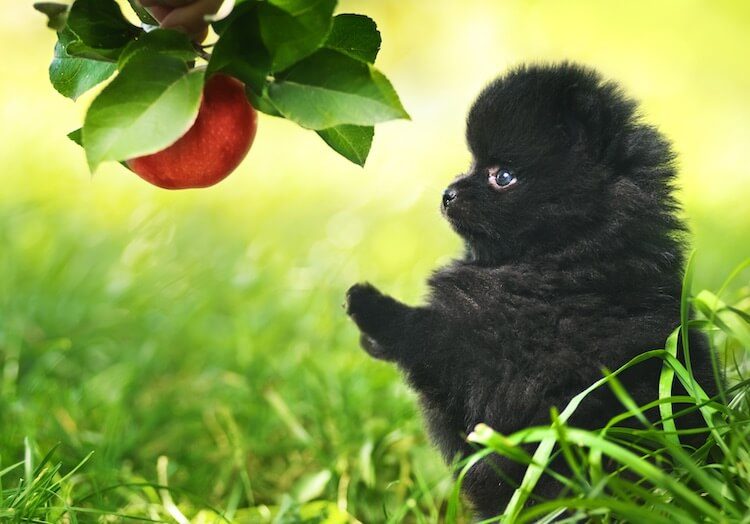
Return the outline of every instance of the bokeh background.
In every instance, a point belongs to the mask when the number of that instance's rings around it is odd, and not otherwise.
[[[146,484],[167,480],[183,513],[199,521],[215,508],[236,519],[261,519],[282,507],[303,516],[314,499],[342,518],[344,511],[363,522],[439,520],[451,488],[450,473],[427,443],[413,396],[390,365],[368,359],[341,308],[346,287],[364,278],[408,302],[419,302],[429,270],[458,254],[461,245],[437,212],[441,189],[469,163],[463,137],[465,112],[482,86],[507,67],[526,61],[572,59],[595,67],[618,81],[642,103],[642,115],[672,138],[680,159],[679,193],[697,254],[695,288],[717,289],[733,268],[750,254],[750,3],[738,1],[429,1],[413,0],[341,1],[339,10],[366,13],[378,22],[384,41],[377,65],[391,78],[413,120],[378,125],[372,153],[363,170],[337,156],[313,133],[263,114],[253,150],[238,171],[215,188],[181,192],[157,190],[114,163],[89,176],[82,151],[64,136],[79,126],[90,96],[75,104],[54,92],[45,77],[55,37],[27,1],[2,0],[0,47],[4,50],[0,94],[0,469],[23,458],[25,436],[37,454],[60,444],[54,455],[68,470],[95,451],[65,491],[79,507],[166,519],[163,498]],[[159,478],[158,457],[167,456],[168,466]]]

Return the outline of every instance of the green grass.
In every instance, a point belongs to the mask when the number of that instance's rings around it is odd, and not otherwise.
[[[18,522],[92,521],[109,514],[112,518],[204,522],[298,522],[328,516],[328,522],[403,522],[468,521],[467,511],[458,503],[450,472],[426,440],[413,396],[391,366],[371,360],[357,348],[356,334],[341,310],[342,294],[351,276],[309,259],[317,241],[298,237],[296,220],[276,221],[272,230],[258,223],[239,231],[230,214],[215,215],[209,206],[144,211],[142,206],[115,220],[94,210],[78,214],[62,203],[31,195],[20,203],[0,205],[0,243],[0,347],[2,378],[0,394],[0,516]],[[521,520],[535,519],[564,505],[595,521],[637,520],[648,512],[656,522],[691,515],[697,520],[741,522],[747,516],[749,495],[747,397],[737,388],[725,392],[730,404],[706,403],[711,444],[695,452],[675,445],[674,434],[654,426],[635,432],[611,427],[603,432],[584,432],[564,425],[571,408],[563,411],[551,427],[526,430],[503,439],[483,428],[474,435],[492,451],[509,451],[508,442],[539,441],[547,443],[535,462],[542,465],[553,443],[559,443],[578,475],[570,480],[566,499],[522,509],[523,495],[514,510]],[[720,298],[703,291],[693,299],[720,355],[738,382],[747,372],[749,292],[737,279]],[[610,474],[602,465],[608,456],[639,475],[637,480]],[[325,228],[331,210],[308,211],[306,230]],[[675,364],[662,379],[689,381],[689,373]],[[625,391],[618,390],[625,412],[638,416]],[[644,452],[643,439],[659,443],[658,452]],[[669,358],[670,342],[651,358]],[[688,486],[692,496],[679,491],[678,485]],[[701,402],[700,390],[689,390]]]
[[[0,470],[4,470],[0,513],[54,522],[65,506],[156,519],[167,518],[167,505],[156,485],[169,484],[173,501],[190,519],[211,507],[233,520],[257,507],[259,516],[282,506],[289,515],[310,500],[327,500],[366,523],[392,518],[435,520],[450,492],[450,473],[426,441],[413,397],[391,365],[372,361],[358,348],[357,336],[340,306],[351,275],[326,272],[328,267],[308,258],[318,240],[296,241],[298,222],[277,220],[271,231],[260,220],[239,230],[228,215],[215,216],[209,206],[144,212],[142,206],[124,218],[109,219],[95,211],[79,213],[44,196],[21,199],[0,207],[0,338]],[[307,226],[325,229],[331,210],[309,211]],[[74,477],[48,487],[94,451]],[[13,493],[42,490],[48,495],[31,501]],[[27,471],[42,464],[44,479],[31,481]],[[169,460],[161,479],[157,465]],[[56,447],[46,464],[40,457]]]

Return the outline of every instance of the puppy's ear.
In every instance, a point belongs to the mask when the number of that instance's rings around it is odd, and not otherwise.
[[[590,85],[576,83],[567,88],[563,95],[563,124],[572,147],[576,150],[586,154],[595,161],[606,160],[618,147],[618,133],[623,129],[634,112],[634,103],[624,97],[620,92],[616,85],[607,83]]]
[[[602,150],[606,146],[602,131],[606,128],[606,122],[608,118],[607,109],[599,100],[598,94],[595,90],[575,84],[567,88],[563,94],[563,100],[561,101],[563,126],[574,150],[591,155],[595,159],[600,158]]]

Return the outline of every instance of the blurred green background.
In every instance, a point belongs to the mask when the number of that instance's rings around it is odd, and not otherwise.
[[[507,67],[524,61],[569,59],[589,64],[622,83],[642,104],[643,116],[672,138],[680,157],[680,197],[697,252],[696,288],[716,289],[736,264],[750,255],[750,60],[750,3],[738,1],[583,2],[531,1],[341,1],[339,10],[365,13],[377,20],[384,41],[378,65],[392,80],[413,120],[378,125],[372,154],[363,170],[332,153],[315,134],[262,114],[255,146],[239,170],[215,188],[173,193],[154,188],[119,166],[110,164],[90,178],[82,151],[64,136],[79,126],[89,97],[75,104],[54,92],[45,77],[55,37],[28,2],[3,0],[0,41],[4,51],[0,111],[0,468],[21,459],[25,435],[43,452],[60,443],[54,457],[70,469],[92,450],[96,453],[69,487],[77,505],[165,519],[157,492],[127,483],[157,482],[157,457],[169,457],[169,484],[181,491],[172,494],[188,516],[211,506],[250,518],[260,518],[269,506],[322,499],[362,521],[437,521],[450,488],[450,473],[427,442],[412,395],[391,366],[370,360],[358,347],[357,336],[340,307],[349,284],[365,279],[407,301],[419,301],[429,271],[458,253],[461,245],[437,212],[441,189],[469,163],[463,137],[465,112],[482,86]]]

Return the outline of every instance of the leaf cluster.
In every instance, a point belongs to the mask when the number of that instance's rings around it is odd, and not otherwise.
[[[163,150],[185,133],[197,117],[204,80],[214,74],[227,74],[245,82],[248,99],[261,112],[293,121],[304,128],[314,130],[330,147],[353,162],[363,166],[372,144],[375,124],[408,116],[389,80],[373,66],[382,42],[375,21],[361,14],[334,14],[337,0],[239,0],[226,18],[211,23],[218,38],[203,47],[177,31],[158,28],[157,23],[135,0],[128,1],[142,24],[134,25],[126,17],[115,0],[74,0],[72,5],[46,2],[34,4],[36,9],[48,16],[48,26],[57,32],[58,37],[49,71],[51,83],[57,91],[73,100],[116,75],[93,100],[81,129],[70,136],[83,146],[92,173],[103,161],[121,161]]]

